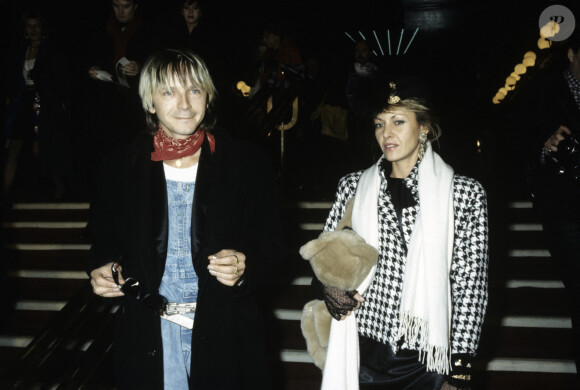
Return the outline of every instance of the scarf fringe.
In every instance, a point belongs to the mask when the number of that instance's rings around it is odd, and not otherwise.
[[[437,346],[428,344],[429,336],[429,326],[426,320],[416,317],[412,317],[409,312],[405,312],[401,316],[398,334],[398,338],[404,338],[410,346],[419,345],[419,358],[422,363],[426,363],[427,371],[435,371],[441,374],[448,375],[451,369],[451,355],[449,346]]]

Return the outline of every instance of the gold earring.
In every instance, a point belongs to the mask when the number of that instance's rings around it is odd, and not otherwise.
[[[420,145],[418,156],[418,160],[422,160],[426,152],[427,132],[423,131],[421,131],[418,138]]]

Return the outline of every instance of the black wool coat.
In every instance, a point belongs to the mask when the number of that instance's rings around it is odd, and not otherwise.
[[[580,110],[564,77],[563,72],[559,70],[547,74],[540,78],[527,90],[523,90],[516,105],[516,122],[514,127],[518,130],[517,136],[510,141],[516,143],[512,149],[515,153],[523,153],[523,159],[528,165],[528,183],[534,195],[534,204],[544,222],[567,221],[580,221],[580,183],[567,175],[558,175],[552,165],[548,164],[540,165],[541,152],[545,142],[560,126],[567,126],[576,138],[580,140]]]
[[[262,315],[256,298],[271,279],[283,257],[284,247],[282,243],[274,176],[265,155],[251,145],[235,141],[222,131],[215,130],[216,149],[212,155],[206,139],[202,147],[195,188],[191,231],[193,264],[199,279],[198,301],[192,337],[192,360],[190,387],[197,390],[242,389],[270,389],[269,368]],[[140,138],[126,150],[113,156],[104,164],[92,215],[94,243],[90,252],[89,271],[120,257],[124,276],[138,279],[144,292],[157,292],[164,272],[167,247],[168,227],[167,193],[162,162],[151,162],[152,137],[148,135]],[[134,298],[125,297],[117,314],[115,335],[116,375],[119,388],[163,389],[162,345],[159,316]],[[207,271],[208,257],[222,249],[236,249],[247,256],[243,285],[229,288],[219,282]]]

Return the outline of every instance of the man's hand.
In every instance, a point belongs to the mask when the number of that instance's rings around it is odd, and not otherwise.
[[[227,286],[234,286],[243,274],[246,268],[245,263],[246,257],[243,253],[229,249],[224,249],[213,255],[208,257],[209,262],[208,269],[210,274],[216,277],[219,282]]]
[[[88,72],[89,76],[93,79],[98,80],[97,71],[100,71],[101,69],[100,67],[95,65],[90,68],[89,68]]]
[[[126,65],[121,67],[122,73],[128,76],[137,76],[139,73],[141,69],[140,65],[135,61],[131,61]]]
[[[90,282],[93,288],[95,294],[105,298],[119,297],[125,295],[120,291],[120,287],[114,281],[111,267],[115,263],[111,262],[91,271],[90,276]],[[121,273],[122,269],[120,265],[117,265],[120,286],[125,283]]]
[[[571,131],[565,126],[560,126],[555,133],[552,134],[546,141],[544,145],[544,149],[546,153],[557,152],[557,146],[565,137],[563,134],[571,135]]]

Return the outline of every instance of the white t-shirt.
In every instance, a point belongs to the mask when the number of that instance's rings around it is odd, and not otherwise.
[[[196,180],[198,164],[192,166],[187,168],[176,168],[164,163],[163,165],[165,173],[166,180],[178,181],[179,182],[195,182]]]

